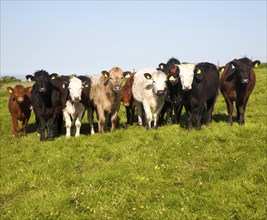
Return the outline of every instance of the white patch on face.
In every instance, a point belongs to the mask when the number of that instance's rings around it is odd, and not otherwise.
[[[81,100],[82,86],[83,88],[82,83],[82,81],[80,79],[76,78],[72,78],[70,81],[69,85],[69,89],[70,95],[72,101],[77,101]]]
[[[192,89],[192,85],[194,76],[194,70],[196,65],[194,64],[180,64],[176,66],[178,66],[180,70],[180,72],[179,74],[183,90],[187,91],[191,89]]]

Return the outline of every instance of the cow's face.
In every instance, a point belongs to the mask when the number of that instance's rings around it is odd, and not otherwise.
[[[130,73],[128,72],[123,72],[120,68],[116,67],[113,67],[109,72],[105,71],[102,71],[102,75],[106,78],[106,80],[104,84],[106,86],[108,85],[111,89],[113,92],[117,93],[121,92],[122,84],[122,79],[128,75]]]
[[[153,93],[158,96],[161,96],[166,94],[166,85],[167,77],[165,73],[161,71],[157,70],[155,71],[157,72],[149,73],[145,73],[144,75],[147,80],[151,80],[153,82],[146,88],[149,89],[152,87],[152,89]]]
[[[260,63],[261,62],[257,60],[253,62],[250,59],[246,58],[241,58],[243,59],[234,60],[229,63],[228,68],[230,68],[230,70],[228,76],[230,76],[236,73],[238,78],[242,84],[247,84],[250,80],[250,74],[253,68],[253,67],[257,67]]]
[[[73,77],[72,79],[71,77],[68,87],[69,91],[69,95],[72,102],[77,102],[81,101],[82,90],[83,88],[83,84],[81,80],[75,77]]]
[[[39,91],[39,92],[44,93],[47,91],[47,88],[49,80],[49,75],[48,73],[44,71],[39,71],[41,72],[36,72],[34,76],[35,83]]]
[[[30,81],[35,81],[35,85],[38,90],[38,92],[43,93],[45,93],[46,92],[48,88],[48,84],[50,79],[53,79],[59,75],[55,73],[49,75],[47,71],[41,70],[34,73],[34,77],[33,75],[28,75],[27,74],[26,79]]]
[[[13,88],[9,87],[7,87],[7,91],[14,95],[17,102],[21,103],[25,100],[24,99],[26,93],[31,91],[32,87],[29,87],[25,88],[21,85],[17,85]]]
[[[178,64],[180,65],[176,65],[178,69],[177,69],[180,79],[181,84],[182,86],[182,90],[187,91],[188,91],[192,89],[193,78],[194,79],[195,64]]]

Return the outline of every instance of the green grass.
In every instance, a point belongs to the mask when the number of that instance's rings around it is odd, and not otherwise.
[[[0,184],[0,219],[180,219],[266,219],[266,126],[267,122],[266,83],[267,68],[256,69],[257,79],[256,86],[249,100],[245,117],[246,121],[244,126],[240,126],[235,122],[231,128],[226,120],[226,106],[220,93],[214,111],[214,120],[210,126],[203,126],[200,131],[196,130],[188,131],[183,126],[177,125],[159,127],[158,131],[152,130],[148,131],[135,125],[125,130],[124,124],[126,120],[124,108],[120,109],[120,125],[118,130],[112,133],[89,135],[85,116],[82,131],[82,135],[78,138],[73,137],[66,141],[64,134],[52,142],[40,142],[35,129],[33,113],[30,120],[28,136],[17,139],[12,137],[11,126],[11,118],[8,112],[7,103],[9,95],[5,90],[6,85],[0,89],[1,101],[0,121],[1,125]]]

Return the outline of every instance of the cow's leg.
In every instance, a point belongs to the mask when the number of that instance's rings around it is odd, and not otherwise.
[[[175,116],[175,123],[176,123],[180,122],[181,114],[183,106],[182,101],[181,99],[178,104],[176,104],[174,108]]]
[[[98,110],[98,118],[99,116],[98,123],[99,133],[104,133],[104,128],[106,120],[104,110],[100,108],[96,109]]]
[[[54,140],[56,131],[56,127],[58,118],[59,117],[55,116],[51,118],[50,118],[47,123],[48,125],[48,140],[50,141]]]
[[[148,131],[151,127],[152,115],[150,107],[145,101],[143,104],[144,110],[146,114],[146,127]]]
[[[93,123],[93,122],[94,107],[93,106],[89,106],[88,111],[88,118],[90,130],[90,133],[91,135],[95,134]]]
[[[207,110],[207,118],[206,123],[207,125],[211,123],[212,121],[212,113],[214,109],[214,106],[216,101],[216,97],[214,98],[213,99],[206,102]]]
[[[173,107],[174,107],[173,103],[172,103],[169,101],[168,100],[165,104],[166,112],[166,118],[167,124],[172,124],[172,117]]]
[[[201,123],[205,110],[205,103],[200,103],[200,104],[197,109],[196,122],[196,129],[200,129],[201,127]]]
[[[115,126],[118,114],[118,112],[115,112],[111,117],[111,131],[114,131],[115,130]]]
[[[157,129],[158,127],[158,118],[163,108],[165,103],[165,99],[160,101],[159,101],[158,105],[154,113],[154,128]]]
[[[130,106],[125,106],[126,114],[127,121],[126,124],[127,126],[132,124],[131,111]]]
[[[66,134],[66,138],[70,138],[71,134],[71,126],[72,124],[71,117],[68,113],[64,111],[63,113],[64,115],[65,120]]]
[[[46,122],[44,118],[43,117],[39,117],[41,118],[38,118],[38,124],[37,122],[38,127],[38,131],[40,135],[40,139],[41,141],[45,141],[45,134]]]
[[[12,116],[12,131],[13,135],[17,138],[19,137],[19,127],[17,118],[14,116]]]
[[[80,130],[81,126],[82,122],[81,124],[82,120],[84,111],[85,110],[81,111],[78,115],[77,119],[75,121],[76,130],[75,137],[81,136],[80,135]]]
[[[142,126],[142,115],[143,107],[141,102],[136,101],[136,105],[138,118],[138,125],[141,126]]]
[[[244,117],[246,105],[246,101],[244,104],[242,101],[241,99],[241,101],[237,101],[236,105],[237,113],[237,118],[238,122],[240,125],[244,125],[245,122]]]
[[[22,124],[23,136],[27,136],[27,130],[26,132],[27,126],[27,124],[29,119],[27,118],[25,118],[22,122]]]
[[[224,95],[225,99],[225,100],[227,107],[228,117],[229,123],[232,127],[233,121],[233,115],[232,117],[233,113],[233,101],[228,98],[225,96]]]
[[[63,115],[61,110],[60,113],[59,117],[57,121],[57,130],[59,136],[61,133],[63,121]]]
[[[192,123],[193,115],[191,109],[192,108],[189,108],[186,104],[185,106],[187,118],[187,126],[188,130],[191,130],[192,128]]]
[[[136,121],[135,118],[135,107],[131,106],[131,125],[134,125],[132,124]]]

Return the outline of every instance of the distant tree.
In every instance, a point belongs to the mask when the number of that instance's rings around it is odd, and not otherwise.
[[[8,83],[15,82],[21,82],[21,80],[16,78],[17,77],[11,76],[2,76],[0,79],[0,84]]]

